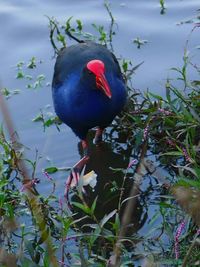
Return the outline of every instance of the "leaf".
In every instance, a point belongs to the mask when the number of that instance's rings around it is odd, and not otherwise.
[[[44,267],[49,267],[50,265],[50,258],[48,252],[49,251],[45,251],[44,257],[43,261]]]
[[[50,174],[54,173],[58,171],[58,168],[56,167],[49,167],[45,168],[45,171]]]
[[[198,80],[193,80],[192,83],[193,86],[200,86],[200,81]]]
[[[98,226],[97,224],[97,227],[92,234],[91,238],[90,236],[90,242],[92,246],[96,240],[99,236],[101,232],[101,230]]]
[[[135,198],[139,197],[140,195],[141,194],[137,194],[137,195],[126,198],[121,202],[121,206],[127,201],[132,199]]]
[[[33,245],[31,241],[25,239],[25,247],[29,254],[32,260],[34,259],[35,251],[33,247]]]
[[[66,22],[65,31],[66,32],[68,32],[72,29],[70,23],[73,17],[72,15],[71,18],[70,16]]]
[[[150,92],[148,92],[148,94],[156,99],[161,100],[162,100],[164,99],[160,96]]]
[[[117,210],[116,208],[115,210],[114,210],[107,215],[104,216],[100,223],[100,227],[102,228],[110,219],[111,218],[116,214]]]
[[[96,204],[98,196],[97,196],[93,202],[91,207],[91,211],[93,214],[96,207]]]
[[[159,154],[162,156],[167,156],[165,155],[170,156],[183,156],[183,153],[180,151],[172,151],[168,152]]]
[[[191,168],[186,166],[176,165],[172,165],[175,167],[179,169],[180,170],[185,170],[190,172],[195,176],[198,178],[199,177],[195,169],[193,168]]]
[[[58,34],[57,36],[57,40],[63,43],[65,42],[65,38],[62,34]]]
[[[173,205],[166,202],[160,202],[159,205],[160,207],[173,209],[175,207]]]
[[[78,208],[80,209],[85,213],[89,215],[91,215],[91,209],[87,206],[77,202],[71,202],[72,204],[73,205]]]
[[[117,173],[118,172],[122,172],[123,174],[124,170],[123,168],[117,168],[109,167],[110,171],[111,169],[112,171]]]
[[[83,25],[81,21],[82,20],[77,19],[76,21],[77,25],[77,29],[80,31],[82,31]]]
[[[143,60],[142,62],[141,62],[133,67],[131,70],[133,72],[139,68],[144,62]]]
[[[44,125],[47,127],[48,127],[54,124],[54,119],[50,118],[49,119],[45,121]]]
[[[17,74],[16,78],[19,79],[25,78],[24,77],[24,73],[21,71],[20,70]]]
[[[43,121],[44,120],[42,114],[37,115],[35,118],[32,119],[33,122]]]
[[[80,222],[86,219],[88,219],[88,216],[84,216],[84,217],[79,218],[71,222],[71,225],[75,225]]]

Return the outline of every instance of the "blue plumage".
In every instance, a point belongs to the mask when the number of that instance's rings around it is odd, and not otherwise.
[[[112,121],[116,115],[120,113],[126,101],[126,87],[117,61],[114,55],[107,49],[104,46],[91,42],[81,43],[62,50],[58,56],[55,66],[54,76],[52,86],[52,92],[54,105],[56,113],[63,122],[68,125],[81,140],[85,140],[88,130],[97,126],[102,129],[108,126]],[[91,62],[89,66],[88,62]]]

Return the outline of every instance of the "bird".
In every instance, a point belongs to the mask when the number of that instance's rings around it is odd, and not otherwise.
[[[113,53],[105,46],[91,41],[81,41],[80,43],[74,44],[62,49],[58,54],[55,65],[52,86],[52,95],[55,112],[60,120],[70,127],[75,134],[81,140],[84,156],[74,167],[79,171],[87,161],[89,157],[87,135],[89,130],[97,126],[94,142],[98,144],[102,142],[102,135],[105,128],[110,125],[114,118],[121,112],[125,105],[127,98],[127,88],[117,59]]]

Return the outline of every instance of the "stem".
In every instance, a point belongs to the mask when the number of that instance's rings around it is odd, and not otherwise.
[[[110,45],[111,51],[114,51],[112,43],[113,35],[113,27],[115,23],[115,20],[110,9],[110,6],[108,2],[106,0],[104,4],[104,5],[108,13],[111,20],[109,28],[109,40],[108,40]]]
[[[122,199],[124,191],[124,186],[127,176],[127,168],[123,179],[123,180],[120,193],[118,207],[118,211],[120,211]]]

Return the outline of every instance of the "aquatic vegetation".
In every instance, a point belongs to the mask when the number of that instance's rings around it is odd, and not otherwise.
[[[149,42],[147,40],[143,40],[138,37],[134,39],[133,42],[135,44],[136,44],[138,49],[140,49],[142,45],[146,44],[147,43]]]
[[[165,96],[153,93],[149,90],[142,92],[135,90],[132,84],[132,76],[142,63],[135,66],[131,61],[119,58],[129,93],[129,100],[125,109],[121,115],[115,119],[112,126],[105,134],[106,142],[116,151],[116,155],[122,154],[124,160],[123,164],[108,168],[106,180],[96,182],[96,171],[86,169],[82,176],[74,179],[73,188],[67,188],[69,204],[64,196],[65,186],[62,197],[56,193],[57,181],[55,177],[59,173],[66,177],[71,169],[67,167],[49,166],[42,170],[40,177],[36,177],[35,171],[38,160],[37,151],[35,159],[27,159],[24,152],[25,148],[18,139],[13,139],[14,131],[9,137],[5,135],[6,124],[1,128],[0,135],[0,197],[1,231],[2,249],[0,255],[0,264],[16,266],[124,266],[156,264],[164,266],[196,266],[199,262],[199,250],[198,246],[200,221],[199,215],[200,173],[200,158],[199,137],[200,109],[199,102],[200,96],[199,79],[191,80],[186,70],[190,67],[199,75],[200,67],[189,57],[187,45],[183,57],[183,66],[171,68],[177,79],[166,79],[165,88]],[[106,45],[114,51],[113,37],[117,32],[116,24],[109,5],[105,4],[111,23],[108,29],[100,25],[93,24],[96,35],[84,32],[84,26],[81,20],[70,18],[61,26],[54,18],[49,18],[50,40],[56,54],[61,47],[68,45],[68,38],[91,39]],[[27,64],[21,61],[17,65],[17,79],[24,79],[30,84],[29,89],[44,88],[45,75],[34,75],[34,71],[39,63],[34,56]],[[57,128],[60,123],[54,115],[50,113],[47,106],[33,119],[34,123],[41,123],[45,130],[54,124]],[[46,180],[51,187],[51,191],[44,196],[39,193],[39,182]],[[11,90],[3,87],[2,92],[6,97],[10,95]],[[22,165],[26,162],[28,169],[25,178]],[[114,181],[110,177],[110,171],[115,176]],[[160,6],[164,8],[164,1],[160,1]],[[153,214],[149,212],[149,208],[154,209]],[[6,120],[7,116],[4,109],[3,113]],[[105,159],[101,156],[101,165]],[[92,188],[85,184],[92,183]],[[32,200],[27,191],[32,193]],[[124,150],[128,152],[123,154]]]

